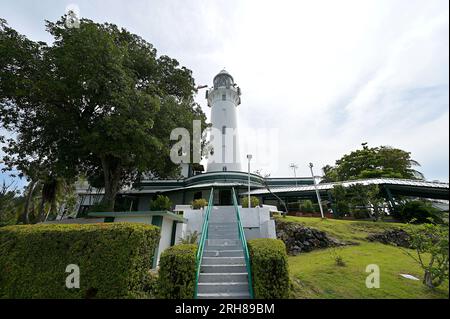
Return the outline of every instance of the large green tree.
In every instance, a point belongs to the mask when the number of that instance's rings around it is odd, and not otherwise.
[[[67,28],[64,17],[56,22],[47,22],[47,30],[54,38],[54,43],[50,46],[34,43],[20,36],[30,47],[22,50],[28,54],[35,49],[37,70],[30,70],[29,75],[32,79],[23,91],[24,101],[20,99],[20,91],[12,89],[8,96],[1,92],[0,115],[7,129],[15,133],[15,137],[8,141],[6,149],[11,167],[19,163],[16,158],[21,157],[23,161],[35,159],[42,168],[42,161],[48,164],[45,171],[51,182],[63,178],[71,178],[82,172],[106,190],[102,201],[106,209],[113,209],[115,197],[121,187],[136,180],[144,172],[156,177],[176,176],[180,168],[169,160],[170,148],[176,142],[170,140],[170,132],[173,128],[182,127],[192,131],[192,120],[200,120],[205,128],[206,117],[194,100],[195,86],[191,71],[179,65],[177,61],[166,56],[158,56],[155,48],[140,37],[109,23],[99,24],[82,18],[79,28]],[[7,82],[23,81],[24,75],[20,71]],[[11,62],[0,65],[4,73],[9,73]],[[25,144],[34,146],[30,151]],[[98,183],[100,172],[103,180]],[[14,52],[11,61],[15,62]]]
[[[70,140],[68,122],[61,123],[52,109],[49,96],[52,92],[50,77],[51,66],[48,62],[47,56],[49,47],[44,43],[31,41],[7,25],[6,20],[0,19],[0,114],[1,126],[9,133],[7,138],[2,140],[6,145],[3,149],[5,154],[2,160],[3,170],[18,171],[18,176],[28,178],[29,184],[26,203],[20,219],[24,224],[29,222],[28,216],[31,198],[35,188],[39,185],[42,193],[38,220],[42,220],[46,215],[44,208],[46,203],[50,202],[53,209],[57,187],[62,178],[74,178],[77,171],[77,160],[76,155],[68,142]]]
[[[328,182],[351,180],[369,178],[385,177],[390,178],[423,179],[423,174],[413,168],[421,165],[411,158],[411,153],[398,149],[387,146],[369,147],[367,143],[363,143],[362,148],[345,155],[336,161],[335,166],[326,165],[323,169],[324,176],[323,181]]]

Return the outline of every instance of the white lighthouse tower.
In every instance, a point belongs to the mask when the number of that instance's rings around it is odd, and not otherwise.
[[[237,107],[240,103],[240,98],[241,92],[234,82],[233,77],[227,71],[223,70],[213,78],[213,88],[209,89],[206,94],[208,105],[211,109],[211,120],[212,126],[210,142],[212,150],[208,160],[207,172],[222,171],[241,171],[239,152],[239,142],[237,128]]]

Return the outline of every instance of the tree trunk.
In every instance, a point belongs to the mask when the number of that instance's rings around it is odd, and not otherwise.
[[[430,271],[426,270],[424,276],[423,282],[426,286],[430,288],[434,288],[432,276]]]
[[[23,224],[28,224],[30,223],[29,218],[29,209],[33,195],[34,190],[37,182],[36,180],[31,180],[30,184],[28,186],[28,192],[26,198],[26,200],[24,210],[19,219]]]
[[[46,215],[45,210],[45,198],[42,194],[40,204],[39,206],[38,217],[36,221],[37,223],[42,222]]]
[[[49,211],[47,213],[44,221],[46,221],[48,219],[49,215],[52,216],[57,216],[57,202],[55,197],[51,202],[50,205]]]
[[[112,157],[102,157],[101,160],[103,169],[105,184],[105,193],[101,202],[108,211],[114,211],[114,207],[116,195],[119,190],[122,172],[122,168],[119,159]]]

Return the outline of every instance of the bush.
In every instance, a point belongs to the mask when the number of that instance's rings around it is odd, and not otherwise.
[[[311,200],[304,200],[300,206],[301,213],[302,212],[309,213],[313,213],[314,211],[314,206]]]
[[[158,195],[157,198],[150,203],[150,210],[153,211],[167,211],[171,210],[172,204],[172,203],[168,197],[163,195]]]
[[[320,213],[320,207],[318,203],[314,203],[313,206],[313,211],[317,213]]]
[[[289,287],[290,287],[286,249],[285,245],[281,240],[264,238],[248,240],[249,252],[250,256],[254,295],[255,298],[262,299],[281,299],[289,297]]]
[[[0,298],[124,298],[151,297],[150,292],[146,290],[148,275],[151,268],[155,248],[158,244],[160,231],[158,227],[150,225],[126,223],[82,224],[48,224],[9,226],[0,229]],[[79,265],[80,273],[80,289],[70,289],[65,286],[66,278],[71,274],[66,272],[66,267],[71,264]]]
[[[160,267],[159,272],[158,297],[166,299],[190,299],[194,298],[195,288],[196,266],[196,259],[197,245],[191,244],[181,244],[170,247],[161,254],[159,266]]]
[[[370,215],[368,211],[362,208],[356,208],[352,210],[351,214],[353,218],[358,219],[366,219],[370,217]]]
[[[393,216],[397,219],[404,222],[411,222],[414,218],[414,223],[428,223],[430,218],[437,223],[442,223],[443,221],[440,215],[440,211],[432,206],[431,203],[423,201],[413,200],[414,201],[409,201],[404,204],[395,211],[394,210]]]
[[[179,238],[179,243],[182,244],[196,244],[201,235],[202,234],[197,231],[193,231],[195,232],[188,232],[184,238],[182,237]]]
[[[411,248],[414,249],[416,254],[414,255],[408,251],[405,252],[416,261],[420,265],[424,272],[423,284],[430,288],[434,288],[442,285],[449,276],[449,230],[447,226],[439,225],[429,223],[414,227],[409,225],[408,231],[411,242]],[[424,256],[429,254],[430,256],[428,263],[424,257]]]
[[[259,199],[256,197],[251,196],[250,198],[251,204],[252,209],[254,207],[259,206]],[[243,197],[241,201],[241,204],[243,208],[248,208],[248,195],[247,197]]]
[[[208,201],[206,199],[200,198],[202,199],[197,199],[192,202],[192,205],[193,209],[200,209],[208,205]]]

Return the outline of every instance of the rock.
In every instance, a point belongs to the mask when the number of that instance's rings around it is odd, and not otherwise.
[[[275,220],[277,238],[283,241],[286,246],[288,254],[292,255],[296,255],[303,252],[309,252],[316,249],[343,245],[345,244],[336,239],[329,236],[325,232],[312,228],[307,227],[299,223],[292,222],[288,222],[278,219]]]
[[[410,235],[406,231],[399,229],[394,229],[390,230],[387,230],[383,232],[379,233],[372,234],[367,237],[368,240],[374,242],[382,242],[380,243],[396,246],[407,248],[411,247]]]

